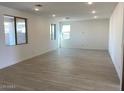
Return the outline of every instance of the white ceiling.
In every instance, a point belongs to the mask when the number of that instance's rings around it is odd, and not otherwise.
[[[62,19],[66,17],[70,17],[71,20],[81,20],[92,19],[95,15],[99,17],[97,18],[109,18],[113,10],[117,3],[113,2],[95,2],[91,5],[89,5],[85,2],[0,2],[0,5],[6,6],[7,7],[12,8],[23,11],[34,13],[47,16],[52,17],[52,14],[56,14],[56,18],[58,19]],[[33,10],[34,9],[34,5],[37,5],[35,4],[40,4],[44,6],[40,9],[39,13]],[[94,10],[96,11],[96,14],[92,14],[91,11]]]

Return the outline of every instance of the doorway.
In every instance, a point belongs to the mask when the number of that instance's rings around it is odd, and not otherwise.
[[[60,48],[68,48],[70,43],[71,35],[70,31],[71,33],[71,25],[68,23],[60,23],[60,35],[59,33],[60,37],[60,46],[59,44]]]

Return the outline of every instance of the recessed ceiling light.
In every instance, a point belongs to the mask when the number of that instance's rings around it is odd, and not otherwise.
[[[41,10],[40,9],[43,5],[38,4],[34,6],[34,10],[37,11]]]
[[[93,2],[88,2],[89,5],[93,4]]]
[[[39,11],[39,8],[34,8],[35,11]]]
[[[98,17],[99,16],[94,16],[94,19],[97,19]]]
[[[54,14],[52,14],[52,17],[56,17],[56,15]]]
[[[94,10],[91,12],[94,14],[97,12]]]

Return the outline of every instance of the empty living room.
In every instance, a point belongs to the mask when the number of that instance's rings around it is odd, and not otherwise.
[[[0,91],[64,91],[124,91],[124,63],[123,58],[124,45],[123,41],[124,35],[124,2],[106,2],[108,1],[100,2],[96,2],[82,1],[75,0],[75,2],[71,1],[42,1],[30,1],[10,2],[11,0],[7,1],[9,2],[0,1]]]

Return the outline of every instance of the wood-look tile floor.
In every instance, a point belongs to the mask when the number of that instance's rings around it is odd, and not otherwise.
[[[29,90],[54,91],[97,91],[105,91],[110,90],[112,91],[119,90],[119,81],[115,70],[108,53],[106,52],[108,51],[92,50],[91,50],[71,49],[60,49],[55,51],[49,52],[43,55],[41,55],[17,64],[4,69],[0,70],[0,90]]]

